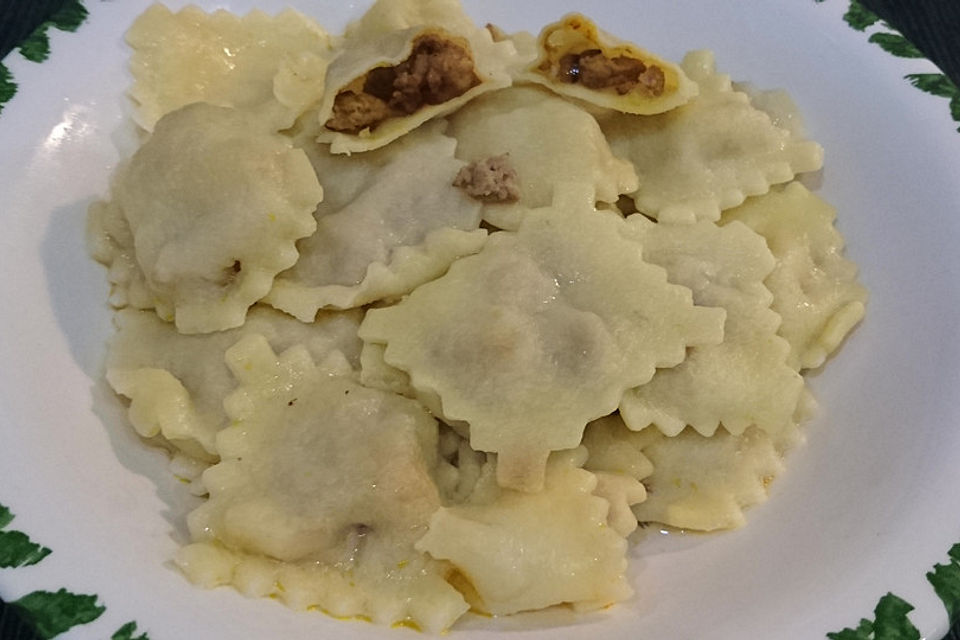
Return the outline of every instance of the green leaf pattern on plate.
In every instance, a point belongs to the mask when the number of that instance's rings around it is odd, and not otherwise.
[[[2,112],[3,104],[10,100],[15,94],[17,89],[17,85],[13,80],[12,76],[8,68],[0,62],[0,112]]]
[[[11,603],[12,607],[16,608],[25,620],[29,622],[41,638],[48,640],[78,625],[88,623],[96,619],[105,611],[105,607],[96,603],[97,595],[74,594],[62,588],[56,592],[35,591]]]
[[[51,550],[31,541],[27,535],[19,531],[5,529],[13,520],[13,514],[4,506],[0,504],[0,568],[12,568],[36,564],[52,552]]]
[[[836,633],[828,633],[827,637],[831,640],[920,640],[921,636],[919,632],[909,619],[907,614],[915,608],[909,603],[891,593],[887,593],[879,601],[874,611],[875,620],[862,619],[856,629],[848,628]]]
[[[924,58],[925,56],[919,49],[903,36],[897,33],[878,32],[871,35],[867,41],[878,45],[887,52],[899,57],[908,58]]]
[[[858,0],[850,0],[849,8],[843,17],[849,26],[858,31],[863,31],[879,23],[888,31],[878,31],[870,35],[868,41],[877,45],[887,52],[898,57],[912,59],[925,57],[923,53],[911,42],[887,23],[881,21],[877,15],[867,8]],[[942,73],[924,73],[922,74],[909,74],[904,77],[914,86],[930,94],[950,99],[949,106],[951,117],[955,122],[960,123],[960,88],[948,77]],[[819,4],[825,0],[813,0]],[[960,127],[956,130],[960,133]]]
[[[862,31],[878,22],[879,17],[857,0],[852,0],[848,10],[843,19],[855,30]]]
[[[846,628],[841,631],[827,634],[829,640],[918,640],[922,637],[907,615],[915,607],[892,593],[888,593],[879,600],[874,612],[875,620],[861,619],[857,628]],[[948,612],[951,628],[960,621],[960,542],[949,550],[950,563],[937,565],[926,576]],[[950,99],[951,118],[960,124],[960,89],[943,73],[917,73],[904,76],[915,87],[933,95]],[[895,56],[905,58],[921,58],[926,57],[912,43],[886,23],[881,22],[886,31],[876,31],[867,40]],[[880,22],[879,17],[856,0],[850,0],[849,8],[843,17],[847,24],[854,29],[862,32]],[[819,4],[825,0],[813,0]]]
[[[35,62],[43,62],[49,56],[50,50],[49,38],[47,32],[51,26],[63,31],[74,32],[83,23],[89,13],[80,0],[69,0],[61,9],[54,13],[51,17],[36,28],[21,44],[19,48],[22,55],[28,60]]]
[[[107,608],[97,602],[99,596],[73,593],[62,587],[55,592],[42,590],[34,591],[10,603],[9,607],[17,613],[44,640],[53,638],[77,626],[91,622],[100,617]],[[51,553],[50,549],[35,543],[23,532],[5,529],[14,519],[13,513],[5,506],[0,503],[0,568],[14,568],[37,564]],[[137,631],[137,624],[132,621],[125,624],[111,636],[111,640],[150,640],[146,633],[134,636]]]
[[[50,549],[32,542],[27,535],[19,531],[0,531],[0,568],[12,568],[36,564],[51,553]]]
[[[944,564],[936,564],[932,570],[926,574],[928,581],[932,584],[937,595],[943,602],[948,613],[951,627],[960,621],[960,543],[953,546],[948,553],[951,562]]]
[[[133,634],[137,632],[137,624],[133,621],[132,621],[125,624],[111,636],[111,640],[150,640],[146,633],[135,636]]]
[[[19,50],[22,56],[29,61],[40,63],[48,58],[50,51],[50,45],[48,32],[51,27],[68,32],[75,32],[88,17],[88,12],[81,0],[68,0],[65,5],[28,35],[20,45]],[[4,105],[16,95],[17,87],[8,68],[0,62],[0,113],[2,113]]]

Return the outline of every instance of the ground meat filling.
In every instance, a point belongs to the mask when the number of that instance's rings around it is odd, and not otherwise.
[[[410,115],[425,105],[442,104],[465,93],[481,82],[474,70],[474,62],[468,49],[464,46],[436,35],[425,35],[415,39],[410,56],[396,66],[375,68],[366,75],[362,84],[362,91],[345,90],[336,95],[332,117],[324,124],[329,130],[355,134],[366,128],[373,129],[388,118]]]
[[[654,65],[647,66],[640,60],[624,56],[607,57],[598,49],[591,49],[575,54],[566,54],[559,61],[557,76],[561,81],[569,83],[579,83],[590,89],[613,89],[621,96],[639,87],[649,94],[657,96],[663,93],[666,78],[661,68]]]
[[[459,170],[452,185],[463,189],[470,196],[481,201],[505,203],[516,202],[520,196],[518,175],[510,163],[508,154],[504,154],[473,162]]]

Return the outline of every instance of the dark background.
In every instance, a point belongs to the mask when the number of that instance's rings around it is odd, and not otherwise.
[[[862,4],[876,13],[908,38],[949,76],[955,84],[960,85],[960,0],[861,0]],[[65,0],[0,0],[0,60],[4,57],[39,24],[63,5]],[[37,636],[0,599],[0,640],[36,640]],[[960,640],[960,621],[957,622],[945,640]],[[98,0],[86,0],[88,6]],[[795,0],[802,3],[810,0]]]

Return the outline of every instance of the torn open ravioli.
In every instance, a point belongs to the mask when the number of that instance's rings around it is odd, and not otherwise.
[[[329,66],[326,77],[327,90],[319,109],[319,121],[323,126],[318,141],[331,143],[332,153],[346,153],[371,150],[387,144],[431,119],[451,112],[480,94],[511,85],[508,69],[518,56],[514,45],[508,41],[495,42],[489,31],[474,25],[457,0],[379,0],[362,18],[348,27],[338,55]]]
[[[613,203],[623,194],[637,189],[637,178],[631,164],[614,156],[596,120],[584,110],[550,93],[530,87],[513,87],[483,96],[451,116],[449,133],[458,140],[456,156],[471,163],[506,154],[506,162],[516,171],[519,194],[518,202],[489,203],[484,205],[484,220],[498,227],[513,230],[518,227],[525,211],[552,204],[556,185],[585,181],[593,190],[597,201]]]
[[[648,117],[615,115],[599,120],[615,154],[633,162],[639,179],[639,189],[632,195],[639,211],[667,222],[691,222],[697,219],[719,220],[721,210],[740,205],[747,196],[764,194],[775,184],[791,181],[798,173],[818,170],[822,166],[823,150],[816,142],[796,138],[787,130],[775,126],[768,114],[752,106],[748,95],[733,90],[728,76],[716,73],[711,52],[692,52],[685,57],[682,68],[700,84],[700,94],[686,105],[664,114]]]
[[[574,12],[543,28],[537,41],[537,59],[517,79],[543,85],[555,92],[604,108],[631,114],[656,114],[668,111],[689,101],[698,91],[697,85],[689,79],[680,67],[601,30],[588,18]]]
[[[431,517],[429,530],[417,544],[417,548],[452,563],[474,592],[471,606],[484,612],[501,615],[570,602],[578,611],[599,608],[627,598],[632,591],[625,577],[627,544],[625,538],[608,525],[609,502],[595,494],[597,478],[581,468],[586,456],[585,449],[553,454],[548,465],[544,491],[534,494],[505,490],[489,504],[470,504],[441,508]]]
[[[225,352],[245,335],[256,334],[265,336],[272,348],[278,351],[302,344],[315,359],[322,360],[335,351],[343,353],[354,368],[359,364],[360,341],[356,334],[362,315],[359,311],[321,313],[312,324],[302,323],[283,313],[264,306],[255,306],[249,313],[242,327],[215,333],[188,335],[180,334],[172,324],[162,321],[152,312],[123,309],[114,317],[118,330],[110,342],[106,366],[106,378],[116,392],[130,399],[129,418],[140,436],[150,437],[160,434],[176,446],[197,457],[208,459],[216,455],[215,436],[228,422],[223,406],[224,399],[237,385],[225,361]]]
[[[115,186],[115,199],[125,218],[134,242],[136,261],[141,270],[159,316],[174,321],[182,333],[201,333],[241,326],[248,308],[270,291],[275,275],[297,261],[296,240],[312,233],[317,225],[312,214],[323,193],[305,153],[292,147],[284,137],[269,132],[250,115],[237,110],[197,102],[165,116],[157,125],[155,132],[139,149]]]
[[[407,293],[420,284],[440,276],[456,258],[479,251],[487,235],[480,229],[481,204],[453,186],[453,180],[464,163],[453,156],[457,141],[443,134],[444,122],[432,122],[388,146],[364,154],[332,155],[328,145],[306,144],[305,149],[324,188],[324,200],[316,209],[317,230],[297,243],[300,258],[292,268],[279,275],[265,301],[307,322],[323,307],[348,308]]]
[[[593,210],[591,194],[578,194],[577,198],[529,213],[517,232],[494,232],[481,252],[455,262],[444,277],[421,286],[394,307],[369,310],[359,331],[363,341],[385,344],[384,362],[408,373],[422,401],[445,420],[468,422],[473,449],[498,452],[498,479],[502,486],[529,491],[540,490],[548,452],[578,446],[586,423],[615,410],[625,390],[649,381],[657,367],[671,367],[684,360],[686,347],[720,342],[724,310],[693,306],[691,290],[667,283],[664,270],[642,261],[640,243],[630,237],[626,223],[614,213]]]
[[[240,386],[224,402],[232,424],[216,436],[222,462],[206,470],[203,477],[211,498],[187,517],[193,540],[207,546],[185,548],[178,557],[187,574],[202,583],[231,583],[269,595],[281,589],[275,586],[278,578],[289,602],[297,607],[315,607],[341,615],[366,616],[383,623],[410,621],[432,630],[443,630],[468,608],[459,593],[443,580],[447,567],[419,553],[412,545],[426,530],[428,520],[441,503],[432,475],[437,464],[437,422],[414,401],[358,385],[349,367],[332,359],[315,366],[306,349],[297,346],[275,356],[264,337],[250,334],[227,352],[227,361]],[[239,565],[212,557],[217,544],[234,553],[261,558],[253,573],[272,567],[274,581],[237,572]]]
[[[782,319],[770,307],[774,297],[763,283],[776,264],[762,237],[743,224],[732,224],[722,227],[705,220],[692,225],[656,224],[637,214],[627,219],[642,236],[644,259],[667,270],[668,281],[691,288],[695,304],[726,309],[723,343],[692,348],[683,364],[659,371],[650,382],[625,393],[619,409],[625,423],[636,431],[654,423],[665,435],[677,436],[688,424],[704,436],[711,436],[721,423],[730,433],[739,434],[752,425],[774,435],[790,426],[804,384],[801,376],[787,363],[791,347],[777,332]]]
[[[856,265],[843,257],[844,240],[833,224],[837,211],[797,181],[725,213],[721,225],[738,221],[745,224],[764,237],[776,261],[776,267],[764,282],[774,296],[772,307],[783,319],[779,332],[792,346],[788,362],[796,370],[820,367],[864,316],[868,291],[858,282]]]
[[[129,95],[138,103],[134,119],[149,132],[162,116],[188,104],[200,101],[227,107],[239,107],[256,110],[278,129],[289,126],[308,104],[322,95],[325,68],[332,52],[330,38],[317,23],[290,8],[272,17],[255,10],[241,17],[220,9],[209,14],[192,5],[174,13],[161,4],[154,4],[138,17],[126,34],[126,40],[133,50],[130,66],[134,82]],[[312,87],[306,95],[296,95],[290,89],[291,76],[299,74],[309,77]],[[275,96],[274,85],[278,78],[280,91]]]
[[[651,429],[635,434],[644,454],[653,463],[654,472],[643,481],[647,487],[647,499],[632,508],[640,522],[653,521],[680,528],[707,531],[735,528],[745,525],[744,509],[767,500],[767,486],[783,469],[782,457],[770,436],[754,428],[750,428],[740,435],[732,435],[721,431],[710,437],[705,437],[688,428],[672,438]]]

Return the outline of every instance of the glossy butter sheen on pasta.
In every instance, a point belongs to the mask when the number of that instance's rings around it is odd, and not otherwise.
[[[90,253],[106,266],[117,330],[108,347],[106,379],[127,404],[130,423],[141,436],[168,449],[203,503],[186,518],[192,539],[174,558],[184,575],[203,588],[229,584],[248,596],[275,598],[294,608],[442,632],[471,611],[502,616],[559,605],[590,611],[630,599],[628,540],[641,522],[704,531],[739,527],[780,472],[812,404],[802,373],[821,366],[863,316],[866,293],[833,225],[835,210],[794,179],[823,165],[823,150],[807,137],[789,97],[735,85],[702,50],[675,64],[607,32],[579,13],[557,18],[536,36],[474,24],[456,0],[380,0],[341,34],[330,34],[319,16],[150,8],[128,30],[136,121],[145,131],[143,145],[116,173],[109,196],[89,208]]]

